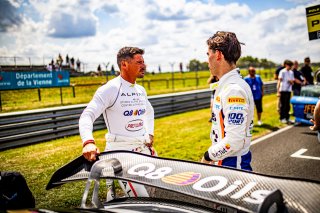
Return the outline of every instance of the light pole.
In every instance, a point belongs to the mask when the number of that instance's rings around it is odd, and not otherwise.
[[[106,68],[106,80],[108,83],[108,73],[107,69],[110,63],[109,61],[107,64],[103,63],[103,64]]]
[[[172,90],[174,90],[174,66],[175,62],[170,62],[169,64],[171,65],[172,73],[171,77],[172,79]]]

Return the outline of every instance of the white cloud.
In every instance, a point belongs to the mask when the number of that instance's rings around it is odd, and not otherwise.
[[[0,55],[16,55],[49,59],[56,56],[60,53],[65,56],[67,54],[87,63],[88,67],[95,69],[98,64],[110,62],[116,65],[116,53],[123,46],[138,46],[146,50],[145,60],[151,70],[157,70],[157,65],[162,64],[162,70],[171,70],[169,63],[174,61],[177,70],[179,62],[187,63],[191,59],[195,58],[201,61],[206,61],[206,40],[214,33],[219,30],[232,31],[236,33],[240,41],[246,44],[243,48],[243,55],[250,55],[254,57],[267,58],[279,63],[287,58],[301,61],[306,56],[310,56],[313,61],[320,61],[320,40],[309,42],[305,14],[306,3],[294,2],[292,8],[280,9],[276,4],[274,9],[263,10],[257,14],[251,9],[251,5],[240,3],[230,3],[222,6],[212,0],[208,2],[177,0],[172,1],[156,0],[112,0],[106,1],[90,0],[29,0],[29,4],[20,2],[15,5],[8,3],[11,8],[10,12],[18,17],[14,28],[10,28],[11,33],[7,35],[7,26],[0,34]],[[26,13],[18,13],[16,9],[22,5]],[[308,5],[318,1],[307,1]]]

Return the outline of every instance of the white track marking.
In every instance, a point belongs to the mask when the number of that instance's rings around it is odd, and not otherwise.
[[[256,144],[271,137],[273,137],[273,136],[288,130],[289,129],[290,129],[294,126],[288,126],[286,127],[281,129],[267,135],[259,138],[255,140],[252,141],[251,144],[252,145]]]
[[[304,153],[308,150],[306,149],[301,149],[291,155],[291,157],[300,158],[309,159],[316,160],[320,160],[320,157],[318,157],[303,155],[303,153]]]

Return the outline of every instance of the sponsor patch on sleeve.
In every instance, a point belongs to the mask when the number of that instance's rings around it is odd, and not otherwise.
[[[212,153],[213,157],[218,158],[226,154],[231,147],[230,144],[226,144],[224,148],[223,146],[222,149],[218,150],[214,153]]]
[[[228,116],[228,123],[231,125],[240,125],[242,124],[244,120],[244,116],[243,113],[230,113]]]
[[[233,97],[228,97],[227,104],[246,104],[246,100],[242,97],[232,96]]]

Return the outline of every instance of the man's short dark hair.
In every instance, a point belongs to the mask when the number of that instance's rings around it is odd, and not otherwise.
[[[284,63],[284,65],[293,66],[293,62],[290,60],[285,60]]]
[[[121,61],[125,60],[129,58],[131,59],[135,56],[133,55],[139,54],[143,55],[144,54],[144,50],[137,47],[125,47],[121,48],[118,52],[117,57],[117,63],[119,67],[119,69],[121,69],[120,64],[121,66]]]
[[[310,63],[310,58],[308,57],[307,56],[304,60],[304,62]]]
[[[237,60],[240,58],[241,54],[241,44],[238,40],[235,33],[231,32],[219,31],[217,31],[214,35],[207,40],[207,44],[209,48],[213,51],[214,51],[218,50],[222,52],[226,61],[230,64],[236,64]]]

